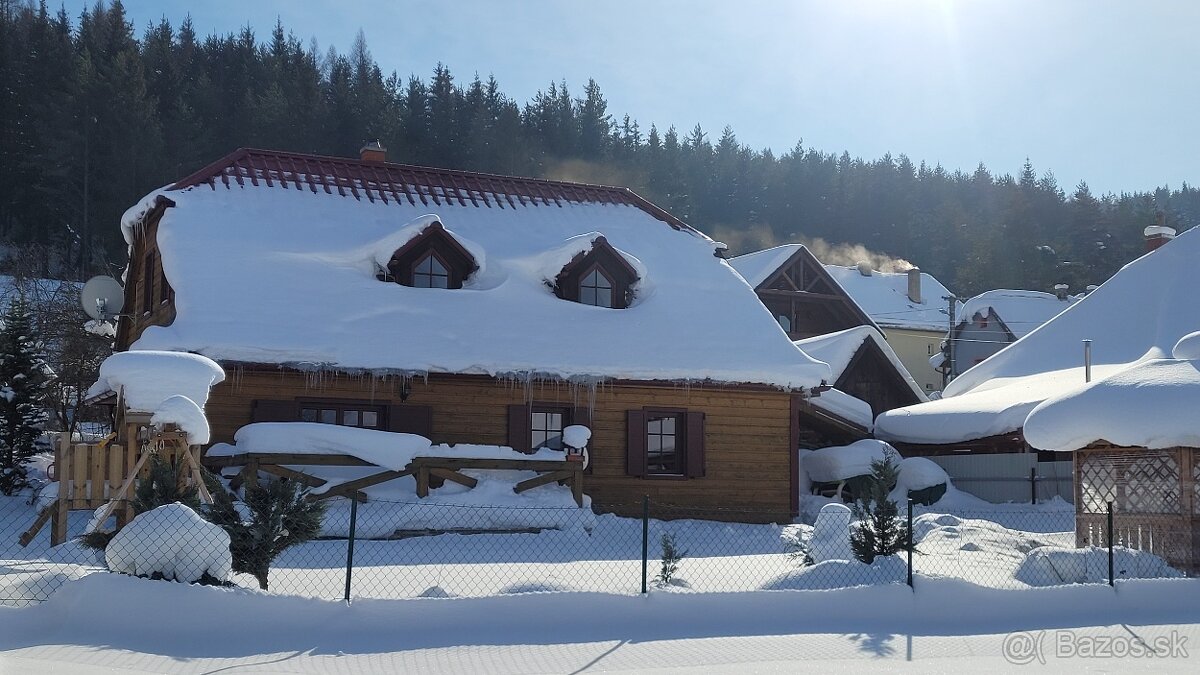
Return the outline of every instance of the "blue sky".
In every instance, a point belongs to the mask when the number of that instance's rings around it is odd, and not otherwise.
[[[715,137],[726,123],[750,146],[785,151],[802,138],[806,146],[871,158],[890,152],[970,171],[982,160],[995,173],[1016,173],[1027,156],[1040,173],[1050,168],[1068,193],[1081,178],[1099,194],[1200,182],[1200,139],[1194,119],[1198,96],[1200,2],[1152,0],[1117,2],[1109,0],[724,0],[489,1],[243,0],[124,0],[138,32],[164,15],[176,24],[189,12],[199,34],[232,32],[249,23],[265,39],[278,17],[301,38],[346,52],[360,27],[383,70],[428,77],[437,61],[445,62],[459,79],[494,73],[505,92],[522,102],[553,80],[565,79],[577,95],[589,76],[598,80],[615,116],[628,112],[648,130],[650,122],[687,131],[698,122]],[[84,4],[68,0],[67,9],[76,15]]]

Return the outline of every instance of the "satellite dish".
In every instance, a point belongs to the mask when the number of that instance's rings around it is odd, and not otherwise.
[[[96,276],[86,282],[81,291],[81,302],[83,309],[91,318],[103,321],[117,316],[123,307],[124,299],[124,289],[116,279],[108,276]]]

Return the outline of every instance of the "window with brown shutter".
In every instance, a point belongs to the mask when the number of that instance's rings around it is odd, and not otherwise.
[[[661,476],[696,478],[705,476],[705,413],[696,411],[647,409],[627,411],[627,474],[640,477]]]

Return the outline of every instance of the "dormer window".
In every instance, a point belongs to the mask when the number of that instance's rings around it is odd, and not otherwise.
[[[380,280],[393,281],[402,285],[418,288],[459,289],[470,275],[479,269],[475,259],[459,242],[444,229],[440,222],[435,221],[393,254],[384,273],[379,275]]]
[[[624,257],[609,244],[604,237],[597,237],[592,243],[592,248],[575,256],[562,270],[554,281],[554,292],[560,298],[593,306],[616,309],[622,309],[628,307],[633,298],[633,287],[638,280],[637,272]]]
[[[580,284],[579,301],[583,304],[609,308],[613,308],[613,283],[605,273],[598,267],[594,267],[583,278]]]
[[[413,286],[419,288],[449,288],[450,276],[448,269],[432,251],[418,261],[414,266],[412,273]]]

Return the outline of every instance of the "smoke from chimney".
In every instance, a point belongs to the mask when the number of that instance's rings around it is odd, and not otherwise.
[[[915,266],[910,261],[873,251],[860,244],[830,244],[821,238],[799,239],[822,263],[851,267],[859,266],[863,262],[867,263],[873,270],[881,272],[905,272]]]

